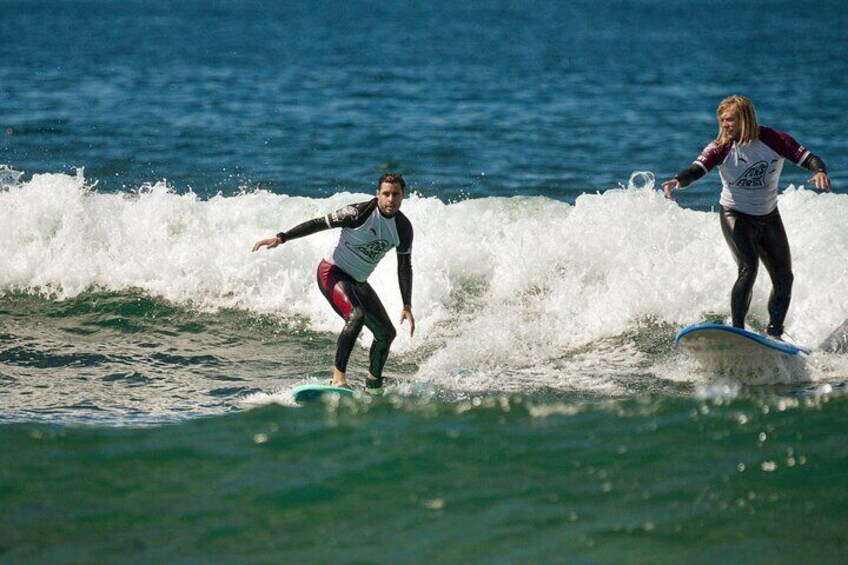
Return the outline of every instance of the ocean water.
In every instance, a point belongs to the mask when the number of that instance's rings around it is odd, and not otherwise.
[[[838,2],[532,2],[169,3],[154,1],[0,2],[0,399],[0,562],[418,562],[538,563],[681,562],[844,562],[848,553],[846,496],[848,400],[848,253],[845,118],[848,9]],[[786,164],[779,203],[792,248],[795,285],[786,330],[814,350],[800,371],[717,378],[674,349],[674,334],[691,323],[727,320],[735,266],[717,225],[718,175],[714,172],[668,202],[657,187],[691,161],[716,132],[715,106],[733,92],[752,97],[763,123],[788,131],[827,162],[835,191],[824,195],[808,185],[809,171]],[[403,209],[414,225],[414,338],[401,325],[387,367],[387,397],[296,406],[291,387],[328,379],[340,322],[315,286],[315,267],[338,233],[326,232],[253,254],[253,242],[371,195],[380,173],[402,171],[409,185]],[[370,278],[391,316],[401,313],[392,253]],[[748,323],[762,330],[770,285],[763,271],[756,285]],[[361,384],[371,338],[366,330],[352,358],[348,375]]]

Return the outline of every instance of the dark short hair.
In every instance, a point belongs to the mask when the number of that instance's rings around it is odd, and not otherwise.
[[[395,173],[386,173],[381,176],[378,181],[377,190],[379,191],[383,183],[386,183],[399,185],[402,191],[405,192],[405,182],[401,174]]]

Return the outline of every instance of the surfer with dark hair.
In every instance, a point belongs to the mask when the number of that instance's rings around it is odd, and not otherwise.
[[[832,187],[823,161],[786,133],[759,125],[753,103],[743,96],[730,96],[722,101],[717,108],[719,131],[716,140],[707,145],[699,156],[691,165],[663,184],[664,196],[671,198],[673,190],[687,187],[718,165],[722,184],[719,215],[723,234],[738,266],[738,276],[731,293],[732,325],[743,329],[761,259],[769,274],[773,287],[768,302],[769,322],[766,332],[770,337],[780,338],[784,332],[784,322],[789,306],[794,278],[792,271],[789,244],[777,206],[777,193],[779,181],[785,158],[811,171],[814,175],[809,180],[819,189],[830,192]]]
[[[373,333],[374,340],[370,349],[370,365],[365,384],[367,393],[381,394],[383,381],[382,372],[396,331],[379,298],[367,280],[380,261],[390,249],[395,248],[397,253],[399,286],[403,304],[400,322],[409,321],[411,337],[414,333],[415,323],[411,305],[412,291],[412,276],[411,255],[413,232],[411,223],[400,210],[405,191],[405,182],[401,175],[390,173],[380,176],[376,196],[369,201],[347,206],[326,216],[309,220],[271,238],[261,240],[254,245],[253,252],[265,247],[271,249],[289,241],[332,228],[342,228],[339,239],[318,266],[317,276],[319,288],[334,309],[346,322],[338,340],[332,385],[346,387],[346,368],[353,348],[364,324]]]

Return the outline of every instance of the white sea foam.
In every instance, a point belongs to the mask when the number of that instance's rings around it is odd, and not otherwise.
[[[642,186],[584,194],[573,205],[541,197],[481,198],[453,203],[412,195],[403,205],[415,228],[414,252],[416,335],[411,340],[402,327],[394,350],[417,354],[422,372],[452,380],[458,368],[472,368],[478,374],[510,372],[528,377],[547,372],[580,374],[584,367],[601,368],[612,377],[645,368],[646,359],[626,336],[648,322],[679,327],[701,321],[709,314],[729,317],[729,294],[736,268],[722,238],[716,213],[685,209],[668,200],[642,177]],[[252,254],[253,242],[370,195],[341,193],[325,198],[290,197],[261,191],[202,200],[191,194],[176,194],[163,182],[123,194],[102,194],[89,187],[81,174],[41,174],[24,181],[9,172],[0,179],[0,292],[20,290],[49,292],[66,299],[93,287],[109,290],[139,289],[168,300],[208,310],[235,308],[304,321],[312,330],[337,332],[341,324],[315,286],[315,267],[338,234],[331,230]],[[780,197],[780,207],[791,242],[796,283],[786,328],[798,342],[818,345],[848,318],[848,230],[844,230],[848,196],[789,187]],[[392,317],[399,317],[401,305],[392,253],[370,278]],[[750,317],[764,323],[770,283],[763,269],[754,292]],[[614,378],[596,386],[613,387]]]

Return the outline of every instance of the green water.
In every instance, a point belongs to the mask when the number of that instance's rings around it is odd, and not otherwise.
[[[4,455],[0,485],[0,558],[8,562],[238,562],[471,562],[478,563],[653,562],[840,562],[848,549],[844,525],[848,516],[848,496],[842,488],[848,467],[848,448],[844,439],[848,398],[840,394],[814,398],[776,397],[710,401],[648,397],[620,402],[534,404],[520,398],[496,398],[452,405],[387,398],[373,403],[348,401],[297,408],[274,407],[144,429],[7,425],[0,428]]]

